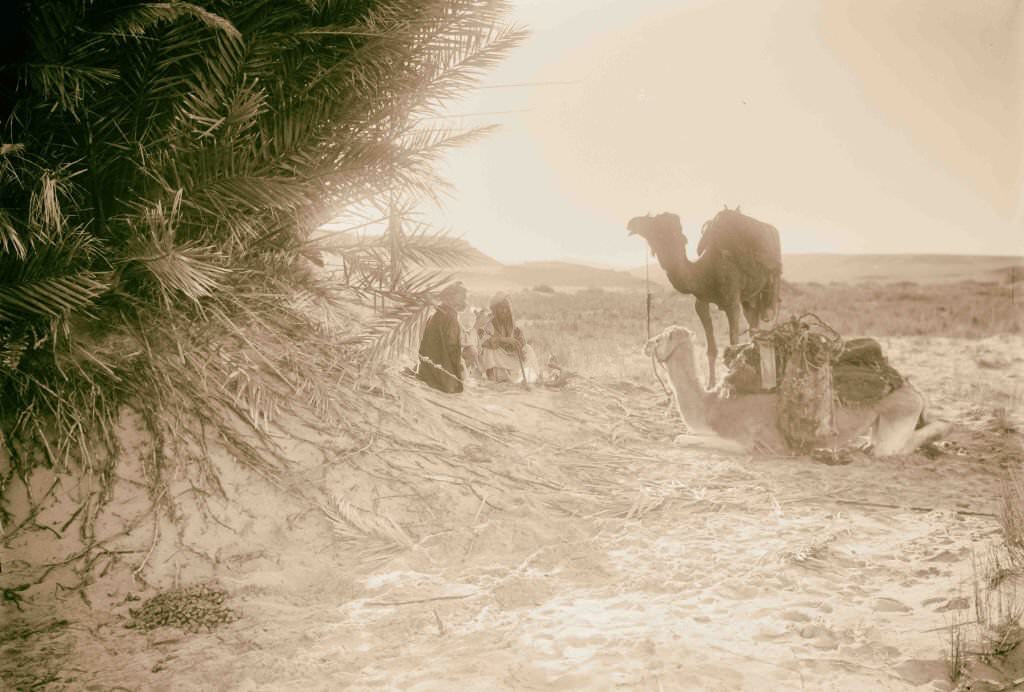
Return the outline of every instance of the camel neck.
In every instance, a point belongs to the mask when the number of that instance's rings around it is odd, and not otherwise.
[[[686,247],[684,243],[677,251],[658,255],[658,261],[674,288],[678,291],[689,294],[694,292],[695,285],[694,272],[695,263],[690,262],[686,254]]]
[[[689,367],[678,358],[669,358],[665,363],[670,378],[676,393],[676,398],[680,413],[689,428],[695,433],[708,433],[712,432],[707,412],[710,401],[715,393],[706,391],[698,380],[691,363]]]

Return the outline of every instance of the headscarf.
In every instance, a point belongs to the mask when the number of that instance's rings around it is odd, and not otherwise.
[[[444,303],[448,303],[456,297],[460,293],[465,293],[467,290],[461,281],[456,281],[449,284],[439,292],[439,300]]]
[[[490,306],[492,318],[492,324],[496,335],[510,337],[514,336],[515,325],[511,307],[510,296],[506,293],[500,290],[492,298],[490,302]]]

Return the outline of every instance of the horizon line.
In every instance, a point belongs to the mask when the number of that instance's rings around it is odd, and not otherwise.
[[[1024,262],[1024,251],[1020,254],[986,253],[969,254],[950,252],[849,252],[821,251],[807,252],[782,252],[783,257],[819,256],[850,257],[932,257],[972,259],[973,258],[1004,259]],[[637,268],[645,265],[634,263],[611,263],[603,260],[572,257],[564,257],[539,259],[504,260],[473,247],[480,253],[501,264],[509,266],[537,263],[554,263],[575,264],[585,266],[595,266],[589,263],[595,262],[607,268]]]

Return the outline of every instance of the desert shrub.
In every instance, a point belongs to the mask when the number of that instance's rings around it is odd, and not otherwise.
[[[1024,466],[1010,470],[1007,482],[1003,484],[1003,495],[1001,499],[999,518],[1004,540],[1013,565],[1020,575],[1024,575]]]
[[[534,286],[532,290],[535,292],[540,293],[552,294],[556,292],[552,286],[545,284]]]

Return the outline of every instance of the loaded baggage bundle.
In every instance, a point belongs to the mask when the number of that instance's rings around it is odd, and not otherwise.
[[[753,342],[727,348],[724,357],[728,372],[723,383],[726,390],[737,395],[777,391],[779,398],[778,423],[790,446],[804,453],[815,447],[830,446],[834,435],[834,411],[836,402],[852,407],[872,405],[903,385],[904,379],[887,361],[878,342],[871,338],[843,339],[832,327],[812,313],[792,318],[769,330],[753,330]],[[765,370],[783,373],[777,386],[771,387],[773,376],[765,377]],[[762,368],[762,357],[773,352],[774,368]]]

